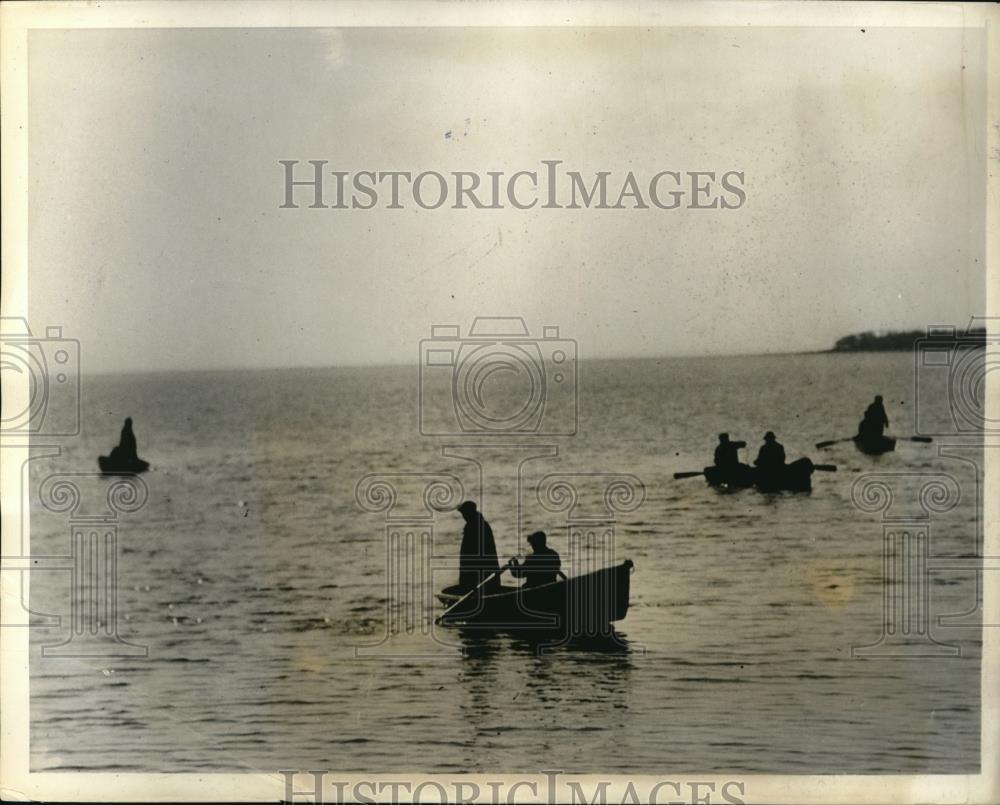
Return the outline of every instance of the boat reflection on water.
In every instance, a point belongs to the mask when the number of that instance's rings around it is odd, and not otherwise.
[[[457,675],[458,715],[468,729],[464,745],[467,768],[488,767],[491,757],[504,755],[519,758],[513,771],[537,770],[538,759],[551,754],[555,742],[565,740],[579,747],[604,739],[607,730],[627,729],[632,688],[633,655],[644,653],[613,627],[612,621],[623,619],[628,608],[629,577],[633,566],[628,560],[619,565],[540,588],[503,591],[494,596],[484,596],[477,606],[465,610],[464,620],[449,622],[461,643],[463,658]],[[441,603],[449,603],[453,596],[444,594]]]
[[[618,735],[629,728],[634,695],[634,656],[641,652],[618,633],[614,638],[573,640],[556,647],[513,635],[476,632],[459,629],[465,652],[457,673],[455,714],[464,725],[463,750],[466,754],[464,770],[487,767],[505,757],[509,759],[505,772],[537,772],[549,758],[558,757],[558,747],[568,745],[589,750],[607,742],[609,732]]]
[[[467,657],[486,657],[497,653],[536,654],[589,654],[628,655],[633,652],[633,647],[624,633],[613,630],[604,634],[561,636],[551,632],[511,631],[503,633],[462,626],[455,630],[461,639],[463,654]]]

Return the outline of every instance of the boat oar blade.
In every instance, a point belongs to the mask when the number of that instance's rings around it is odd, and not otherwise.
[[[832,472],[836,472],[837,468],[836,465],[828,464],[813,464],[813,470],[819,471]]]
[[[677,472],[673,474],[673,479],[682,479],[700,476],[704,475],[704,471],[691,471],[687,472]]]

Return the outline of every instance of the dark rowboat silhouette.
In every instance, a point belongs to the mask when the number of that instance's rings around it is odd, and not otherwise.
[[[142,473],[149,469],[149,463],[141,459],[136,459],[133,461],[118,461],[109,456],[99,456],[98,461],[101,472],[107,475],[124,475]]]
[[[741,463],[736,469],[728,470],[715,466],[705,467],[703,473],[707,483],[712,486],[736,489],[749,488],[755,486],[756,472],[755,468]]]
[[[141,473],[149,469],[149,463],[139,458],[137,454],[137,442],[132,427],[132,418],[127,416],[122,429],[119,444],[113,448],[108,456],[98,456],[98,462],[102,473],[124,475]]]
[[[709,485],[734,489],[748,488],[752,486],[762,491],[770,492],[783,491],[811,491],[811,479],[814,469],[813,462],[807,458],[803,458],[782,467],[780,471],[764,473],[757,468],[742,465],[734,471],[727,471],[715,466],[705,467],[704,475]]]
[[[858,450],[869,455],[880,455],[884,453],[894,451],[897,439],[885,436],[869,436],[863,437],[858,435],[853,437],[853,441]]]
[[[501,586],[497,592],[473,594],[461,601],[467,590],[454,586],[446,588],[437,597],[445,607],[456,607],[441,617],[441,623],[498,631],[527,631],[568,636],[600,636],[611,632],[610,624],[625,618],[629,605],[630,575],[633,565],[630,559],[617,565],[571,578],[529,588],[525,587]]]
[[[756,472],[755,485],[759,490],[769,492],[783,491],[804,492],[811,491],[811,477],[814,470],[813,462],[807,458],[803,458],[786,465],[777,472],[763,473],[758,468]]]

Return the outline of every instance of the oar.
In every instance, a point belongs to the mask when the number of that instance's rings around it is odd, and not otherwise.
[[[815,447],[821,449],[836,444],[843,442],[849,441],[853,441],[854,437],[849,437],[838,439],[825,441],[815,444]]]
[[[932,443],[932,438],[925,436],[911,436],[909,437],[890,437],[898,440],[922,443]],[[847,438],[839,439],[821,442],[816,444],[815,447],[821,449],[841,442],[852,441],[858,437],[849,437]]]
[[[700,471],[680,472],[673,473],[673,479],[683,479],[687,478],[700,476],[704,475],[704,470]]]
[[[500,575],[512,565],[509,561],[503,567],[491,574],[470,591],[464,595],[457,601],[449,607],[440,615],[435,620],[435,624],[439,625],[448,614],[495,577]]]

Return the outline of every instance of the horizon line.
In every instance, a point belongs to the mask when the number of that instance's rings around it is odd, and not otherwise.
[[[336,364],[291,364],[287,365],[192,367],[141,369],[135,368],[81,372],[78,377],[90,377],[151,374],[192,373],[311,370],[412,368],[419,371],[419,363],[415,362],[399,362]],[[791,350],[770,352],[690,354],[654,355],[627,355],[578,358],[577,363],[594,362],[611,362],[743,358],[776,357],[802,355],[837,354],[855,355],[861,352],[899,352],[902,350],[861,350],[845,351],[829,348],[808,350]]]

